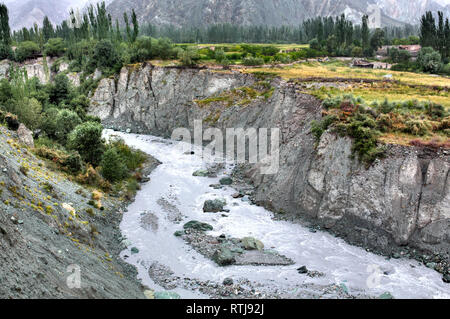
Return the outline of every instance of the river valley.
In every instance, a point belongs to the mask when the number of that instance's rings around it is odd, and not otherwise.
[[[245,198],[232,198],[236,191],[230,186],[214,189],[210,185],[218,184],[220,178],[231,174],[233,164],[228,163],[223,171],[213,178],[192,176],[195,171],[207,168],[200,157],[201,149],[194,149],[194,154],[184,152],[179,143],[152,136],[121,133],[108,130],[106,135],[119,135],[128,144],[157,158],[162,164],[151,173],[149,182],[143,185],[136,198],[125,213],[120,228],[128,247],[120,256],[138,269],[138,277],[144,285],[155,291],[172,290],[184,298],[221,298],[226,297],[249,298],[369,298],[390,295],[396,298],[450,298],[449,285],[443,282],[440,274],[411,259],[389,259],[348,244],[343,240],[323,231],[314,231],[299,224],[274,220],[273,213],[252,204]],[[216,237],[223,234],[235,238],[251,236],[262,241],[265,246],[291,259],[295,264],[286,266],[276,266],[234,265],[222,267],[200,254],[174,233],[183,229],[183,225],[192,220],[206,222],[215,228],[207,234]],[[204,213],[202,209],[204,202],[212,199],[225,199],[230,213]],[[222,282],[229,277],[234,283],[224,290]],[[310,272],[301,275],[297,269],[305,265]]]

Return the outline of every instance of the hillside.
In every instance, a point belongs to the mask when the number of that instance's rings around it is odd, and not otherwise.
[[[114,18],[122,19],[123,10],[135,9],[141,22],[151,22],[156,24],[195,25],[223,23],[228,23],[244,25],[287,25],[285,24],[296,25],[303,20],[317,16],[335,16],[344,13],[355,22],[359,23],[363,14],[369,13],[373,21],[373,27],[389,25],[397,25],[402,23],[418,23],[421,16],[426,10],[440,10],[450,12],[450,5],[446,8],[434,1],[415,0],[411,1],[397,0],[323,0],[319,1],[313,0],[233,0],[229,1],[189,0],[176,1],[172,0],[165,1],[159,0],[139,0],[131,2],[126,0],[113,0],[108,9]]]
[[[307,18],[318,16],[335,16],[344,13],[355,22],[359,22],[362,15],[367,13],[372,16],[372,26],[396,25],[403,23],[418,23],[421,16],[426,10],[437,11],[443,11],[448,15],[450,11],[450,3],[446,0],[319,0],[233,0],[229,1],[217,0],[170,0],[166,1],[158,0],[107,0],[106,2],[113,17],[122,20],[123,11],[135,8],[141,22],[151,22],[157,24],[193,25],[223,23],[229,23],[245,25],[254,24],[283,25],[289,24],[295,25]],[[11,26],[13,30],[32,27],[35,23],[41,24],[43,19],[47,15],[54,24],[58,24],[67,19],[70,8],[77,8],[81,11],[91,4],[96,4],[98,0],[9,0],[5,2],[10,11]]]
[[[118,226],[121,219],[121,203],[115,198],[103,195],[101,201],[102,209],[94,209],[89,203],[93,191],[74,182],[64,173],[55,169],[55,163],[34,156],[33,138],[30,132],[23,128],[18,131],[9,130],[6,126],[0,125],[0,224],[0,299],[35,298],[145,298],[140,283],[136,281],[134,269],[122,262],[118,256],[121,249],[121,238]],[[79,270],[81,284],[78,289],[72,289],[68,283],[76,283],[73,271]]]

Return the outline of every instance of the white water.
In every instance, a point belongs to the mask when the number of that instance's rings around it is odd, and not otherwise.
[[[308,283],[323,285],[344,283],[351,294],[363,293],[367,295],[376,296],[388,291],[396,298],[450,298],[450,286],[444,283],[440,274],[413,260],[407,259],[387,259],[354,246],[348,245],[344,241],[325,232],[311,233],[309,229],[297,224],[273,220],[271,212],[238,199],[234,199],[230,196],[237,191],[229,187],[217,191],[208,186],[219,182],[220,177],[215,179],[191,176],[195,170],[204,168],[201,158],[197,155],[185,155],[178,142],[172,142],[151,136],[120,133],[107,131],[106,135],[117,135],[123,138],[127,144],[148,153],[163,163],[151,175],[151,181],[143,185],[134,202],[129,207],[120,226],[122,233],[132,243],[126,251],[122,252],[121,256],[128,255],[127,262],[136,266],[143,284],[155,290],[164,290],[151,280],[148,274],[148,266],[156,261],[167,266],[179,277],[213,281],[220,283],[227,277],[235,279],[243,278],[267,286],[276,286],[281,290],[295,293],[298,286]],[[214,227],[213,235],[225,234],[238,238],[250,236],[260,239],[267,248],[272,248],[295,261],[294,266],[238,266],[220,267],[193,250],[181,239],[173,235],[175,231],[182,229],[182,225],[191,220],[196,220],[209,223]],[[225,219],[218,214],[205,214],[202,210],[204,200],[214,198],[225,198],[231,211]],[[185,218],[179,225],[168,221],[167,214],[157,202],[159,198],[164,198],[179,209]],[[150,212],[159,217],[159,227],[156,231],[146,230],[139,225],[142,211]],[[323,272],[326,277],[312,278],[297,273],[296,269],[304,264],[308,269]],[[175,289],[184,298],[195,298],[208,297],[184,289]],[[129,250],[133,247],[137,247],[140,253],[132,255]],[[381,272],[379,276],[375,275],[373,269],[379,267]],[[232,206],[236,202],[240,206]]]

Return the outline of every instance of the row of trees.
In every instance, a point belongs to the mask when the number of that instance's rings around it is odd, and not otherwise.
[[[438,19],[437,24],[435,18],[432,12],[426,12],[426,14],[422,16],[421,20],[420,33],[420,44],[424,47],[430,47],[439,52],[442,58],[446,59],[450,58],[450,27],[449,18],[447,17],[444,23],[444,17],[442,12],[438,12]]]
[[[232,24],[219,24],[209,25],[202,27],[185,27],[181,28],[171,25],[162,25],[158,26],[151,24],[142,25],[141,34],[157,38],[161,37],[165,37],[169,38],[176,43],[300,43],[298,44],[307,43],[315,38],[320,41],[327,40],[329,36],[336,35],[338,39],[343,39],[344,41],[351,42],[355,39],[361,41],[361,25],[355,25],[343,16],[337,17],[320,17],[306,20],[301,24],[297,26],[265,26],[261,25],[257,26],[243,26]],[[397,39],[407,38],[418,34],[417,28],[410,25],[406,25],[403,27],[387,27],[383,28],[386,42],[391,43]]]
[[[98,40],[108,39],[112,41],[121,41],[125,40],[132,43],[137,39],[139,32],[139,25],[135,11],[132,9],[131,20],[131,24],[127,12],[123,15],[125,30],[120,30],[118,18],[115,22],[115,27],[113,24],[111,15],[107,13],[105,2],[96,4],[96,6],[90,5],[87,10],[82,16],[79,11],[71,10],[69,19],[54,27],[48,18],[44,17],[42,29],[36,25],[32,28],[24,28],[13,33],[13,37],[16,42],[32,41],[39,43],[41,39],[45,42],[52,38],[61,38],[70,44],[85,40],[93,39]]]

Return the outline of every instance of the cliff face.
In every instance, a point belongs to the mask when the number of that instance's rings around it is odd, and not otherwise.
[[[261,175],[257,166],[245,166],[245,174],[256,187],[255,201],[276,212],[282,212],[297,216],[323,226],[344,237],[350,242],[389,252],[395,246],[409,245],[424,251],[439,252],[448,256],[450,245],[450,155],[446,154],[426,154],[419,149],[396,146],[388,146],[387,157],[376,161],[369,169],[351,158],[352,140],[325,133],[317,148],[310,132],[310,122],[321,117],[321,103],[313,97],[297,92],[295,85],[276,79],[271,81],[274,91],[271,97],[255,97],[245,105],[228,105],[210,98],[229,93],[234,88],[249,87],[259,84],[253,76],[236,73],[222,73],[206,70],[163,68],[144,65],[137,68],[124,68],[117,79],[103,79],[92,98],[90,113],[100,117],[107,126],[117,129],[169,137],[175,128],[184,127],[192,129],[194,120],[201,119],[204,125],[220,128],[281,128],[280,169],[276,175]]]
[[[55,58],[51,58],[47,57],[46,60],[40,58],[32,60],[28,60],[23,63],[18,63],[7,60],[0,61],[0,79],[5,78],[9,78],[10,72],[12,66],[17,67],[17,66],[25,69],[28,79],[35,77],[41,82],[39,83],[46,84],[53,80],[56,73],[51,71],[52,67],[56,60]],[[80,79],[79,74],[72,72],[68,72],[69,65],[66,63],[61,63],[59,66],[59,72],[65,72],[69,80],[73,85],[78,86],[80,85]]]

